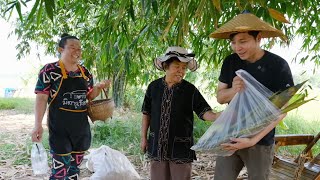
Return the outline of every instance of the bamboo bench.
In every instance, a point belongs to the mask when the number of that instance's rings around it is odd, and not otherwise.
[[[312,153],[312,147],[316,144],[320,137],[320,131],[316,136],[312,135],[277,135],[275,138],[276,145],[275,148],[276,153],[280,146],[283,146],[306,145],[305,149],[301,152],[297,158],[293,159],[286,159],[275,154],[273,165],[271,171],[271,179],[274,180],[320,180],[320,153],[314,157]]]

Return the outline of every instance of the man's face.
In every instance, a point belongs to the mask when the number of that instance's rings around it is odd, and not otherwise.
[[[244,33],[239,33],[234,36],[231,41],[231,45],[232,49],[242,60],[246,60],[250,62],[253,62],[258,59],[256,59],[256,54],[259,52],[260,48],[260,42],[261,38],[259,34],[255,39],[252,35],[250,35],[246,32]]]

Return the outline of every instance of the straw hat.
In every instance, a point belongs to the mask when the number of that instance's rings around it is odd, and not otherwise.
[[[256,16],[250,13],[244,13],[238,15],[232,19],[212,33],[210,35],[211,38],[224,39],[229,39],[231,34],[244,32],[253,31],[260,31],[262,38],[276,37],[280,37],[286,39],[286,36],[279,30],[275,28],[268,23],[265,22]]]
[[[199,67],[195,59],[194,58],[195,54],[191,53],[187,53],[189,52],[185,49],[181,47],[175,46],[171,47],[168,47],[168,49],[166,51],[164,56],[161,56],[154,59],[154,64],[157,69],[164,71],[163,62],[164,62],[173,57],[175,57],[181,61],[182,62],[186,62],[189,70],[194,71]]]

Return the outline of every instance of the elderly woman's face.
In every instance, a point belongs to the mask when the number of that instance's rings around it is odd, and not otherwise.
[[[166,77],[169,81],[173,83],[177,83],[181,82],[185,75],[186,74],[187,64],[188,63],[184,62],[177,61],[176,60],[172,62],[165,71],[166,71]]]

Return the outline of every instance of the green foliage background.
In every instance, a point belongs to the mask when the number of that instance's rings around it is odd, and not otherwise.
[[[48,54],[56,55],[56,45],[61,34],[65,32],[78,36],[82,40],[84,64],[91,69],[96,76],[98,81],[103,79],[112,78],[113,82],[112,93],[118,107],[124,104],[127,88],[141,88],[159,76],[153,65],[153,59],[163,53],[168,46],[178,45],[193,50],[202,68],[197,78],[208,78],[207,72],[218,70],[223,59],[230,53],[229,42],[225,40],[219,40],[209,39],[209,34],[226,22],[244,10],[248,10],[285,33],[289,41],[279,41],[279,39],[270,39],[265,48],[271,48],[276,42],[283,45],[290,44],[291,40],[297,36],[303,37],[301,49],[310,53],[295,61],[303,63],[311,60],[318,66],[320,61],[318,53],[320,49],[319,17],[317,13],[320,6],[320,1],[299,0],[295,1],[285,0],[278,1],[266,0],[228,0],[224,1],[218,0],[140,0],[56,0],[5,0],[0,2],[0,12],[3,18],[10,19],[13,13],[18,14],[19,18],[16,22],[16,28],[13,33],[19,37],[19,43],[16,48],[20,51],[16,57],[20,58],[25,54],[30,53],[30,43],[35,41],[38,45],[45,46]],[[214,89],[216,83],[207,83],[205,89]],[[276,10],[279,14],[273,15],[270,10]],[[287,19],[290,23],[285,23],[281,18]]]

